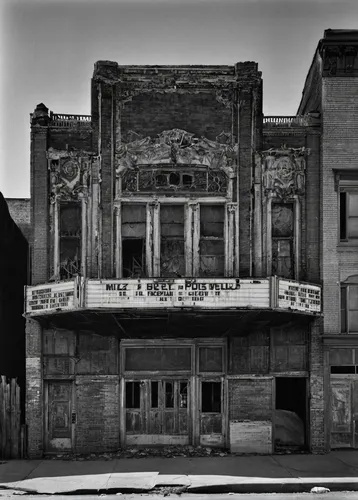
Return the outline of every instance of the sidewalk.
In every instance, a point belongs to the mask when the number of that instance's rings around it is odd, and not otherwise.
[[[114,459],[109,461],[17,460],[5,461],[0,464],[0,488],[10,488],[41,493],[61,493],[77,491],[149,491],[158,486],[175,487],[182,486],[189,492],[203,492],[222,493],[231,491],[240,493],[289,492],[309,491],[313,486],[324,486],[334,490],[358,490],[358,451],[345,450],[332,452],[326,455],[301,455],[240,456],[187,458],[183,457],[171,458]]]

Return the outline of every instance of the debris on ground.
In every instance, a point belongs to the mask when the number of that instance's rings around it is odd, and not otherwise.
[[[44,458],[50,460],[86,461],[95,460],[101,460],[126,459],[130,458],[135,459],[159,457],[157,458],[177,458],[182,457],[186,458],[205,457],[218,457],[218,458],[230,456],[245,456],[245,453],[230,453],[230,450],[225,448],[215,448],[200,446],[195,447],[191,445],[185,446],[152,447],[150,448],[134,447],[108,452],[103,452],[83,454],[79,453],[65,453],[45,456]],[[290,451],[286,449],[284,450],[278,450],[275,454],[288,454]],[[298,450],[293,453],[308,453],[305,451],[300,451]],[[250,456],[261,454],[250,454]]]
[[[313,487],[310,491],[310,493],[318,493],[316,494],[329,493],[330,491],[330,489],[325,487]]]
[[[142,447],[121,449],[111,452],[102,452],[86,454],[74,453],[65,453],[53,455],[49,455],[44,458],[54,460],[70,460],[74,461],[101,460],[110,460],[124,458],[138,458],[154,457],[173,458],[184,457],[188,458],[193,457],[225,457],[231,455],[228,449],[203,447],[201,446],[196,447],[188,445],[190,446],[174,446],[155,448],[140,448]]]

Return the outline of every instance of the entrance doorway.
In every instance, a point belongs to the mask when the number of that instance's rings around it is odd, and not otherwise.
[[[223,386],[222,380],[204,380],[206,379],[200,381],[201,390],[200,391],[200,445],[207,446],[225,446],[224,429],[224,419],[223,403],[224,401]]]
[[[300,377],[276,377],[276,393],[275,416],[275,451],[287,449],[300,450],[305,448],[307,444],[307,393],[306,389],[307,385],[306,378]]]
[[[164,380],[153,379],[139,380],[126,380],[125,384],[126,444],[133,445],[186,445],[190,443],[191,428],[190,423],[190,383],[188,379],[176,379],[168,378]]]
[[[72,382],[59,381],[48,382],[45,392],[45,448],[46,452],[70,451],[72,449],[73,437],[72,406],[73,408],[73,387]]]
[[[331,434],[331,449],[348,448],[358,448],[358,379],[357,375],[353,374],[348,376],[340,375],[331,376],[330,387],[331,416],[330,420]],[[340,371],[351,369],[350,365],[349,367],[339,367]]]

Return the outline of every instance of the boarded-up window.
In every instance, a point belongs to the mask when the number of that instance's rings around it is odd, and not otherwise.
[[[118,373],[118,342],[116,338],[108,336],[104,336],[88,333],[80,333],[79,338],[78,349],[77,374],[97,374],[99,375],[114,374]]]
[[[132,371],[191,371],[191,347],[145,347],[131,348],[129,347],[125,349],[125,371]]]
[[[179,277],[184,276],[185,272],[184,232],[184,205],[161,205],[160,210],[160,232],[161,236],[160,247],[160,259],[161,277]]]
[[[271,363],[271,371],[277,372],[294,371],[303,371],[307,370],[308,362],[308,352],[307,333],[304,328],[281,327],[271,329],[272,342]]]
[[[231,340],[230,353],[232,372],[237,374],[262,373],[268,373],[269,369],[269,344],[270,338],[267,330],[252,332],[248,335],[236,337]]]
[[[224,206],[220,205],[200,205],[200,260],[199,275],[203,277],[210,276],[220,277],[224,276],[225,270],[224,230],[224,221],[225,217]]]
[[[293,216],[293,204],[274,203],[272,206],[272,274],[288,278],[294,278],[293,242],[294,231]]]
[[[80,273],[80,268],[81,264],[80,260],[81,256],[81,208],[79,202],[68,202],[64,203],[61,203],[59,212],[60,250],[60,275],[61,279],[69,279]]]
[[[229,420],[268,421],[272,419],[272,380],[268,378],[258,377],[254,379],[229,380],[229,392],[230,396],[229,405]]]
[[[145,249],[146,227],[146,209],[145,205],[137,204],[126,204],[122,206],[122,260],[123,278],[131,278],[144,277],[146,276],[145,265]]]

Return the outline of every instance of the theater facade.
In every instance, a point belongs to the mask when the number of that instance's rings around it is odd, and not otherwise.
[[[32,283],[26,288],[25,315],[27,323],[27,414],[29,453],[33,458],[44,453],[114,451],[121,447],[184,445],[222,447],[238,453],[271,453],[284,450],[326,451],[327,443],[323,352],[320,145],[322,131],[320,113],[310,109],[295,117],[264,117],[262,113],[262,77],[255,62],[225,66],[122,66],[110,61],[98,61],[93,73],[91,116],[53,114],[41,103],[31,116],[32,250]]]

